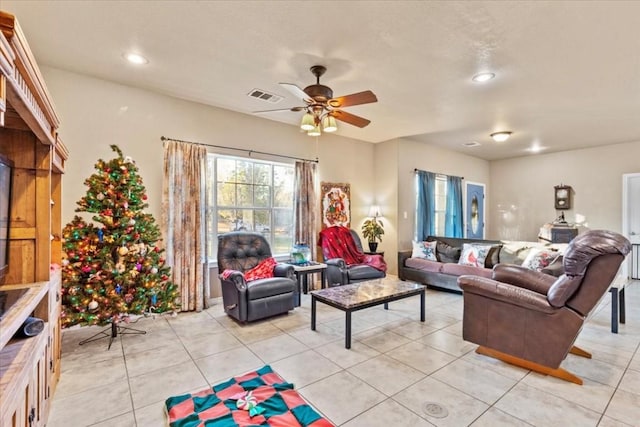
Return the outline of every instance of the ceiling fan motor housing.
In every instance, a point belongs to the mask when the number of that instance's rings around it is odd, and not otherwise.
[[[317,102],[323,103],[333,98],[333,91],[328,87],[324,85],[318,84],[307,86],[303,91]]]

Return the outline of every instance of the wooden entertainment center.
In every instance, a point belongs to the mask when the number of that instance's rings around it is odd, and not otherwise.
[[[0,287],[0,301],[4,306],[0,319],[0,425],[4,427],[39,426],[46,425],[51,400],[60,374],[61,338],[60,320],[61,300],[60,296],[61,282],[60,268],[62,244],[61,239],[61,204],[62,176],[68,152],[58,136],[59,121],[40,72],[19,24],[13,15],[0,11],[0,153],[13,162],[13,172],[9,226],[8,271]],[[43,332],[28,338],[18,338],[14,336],[30,315],[45,321]]]

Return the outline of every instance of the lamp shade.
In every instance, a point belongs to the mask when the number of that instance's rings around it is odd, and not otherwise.
[[[316,126],[307,132],[308,135],[311,136],[320,136],[321,134],[321,130],[319,125],[317,126]]]
[[[307,112],[303,115],[301,123],[300,128],[305,131],[312,131],[316,126],[313,115]]]
[[[377,217],[381,216],[380,207],[377,205],[372,205],[370,208],[369,212],[369,216],[372,217],[377,218]]]
[[[328,132],[328,133],[337,131],[337,125],[336,121],[334,117],[329,115],[327,115],[322,119],[322,124],[324,132]]]

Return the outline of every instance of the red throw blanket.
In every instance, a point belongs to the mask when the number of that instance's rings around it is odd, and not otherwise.
[[[348,266],[363,264],[368,265],[386,273],[387,267],[386,263],[381,255],[366,255],[358,249],[349,229],[342,226],[333,226],[325,229],[320,232],[318,243],[322,248],[324,259],[342,258]]]

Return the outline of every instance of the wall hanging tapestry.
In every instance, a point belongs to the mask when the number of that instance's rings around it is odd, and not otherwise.
[[[350,184],[340,183],[333,183],[321,182],[321,202],[320,200],[322,223],[322,229],[332,226],[338,225],[350,228]]]

